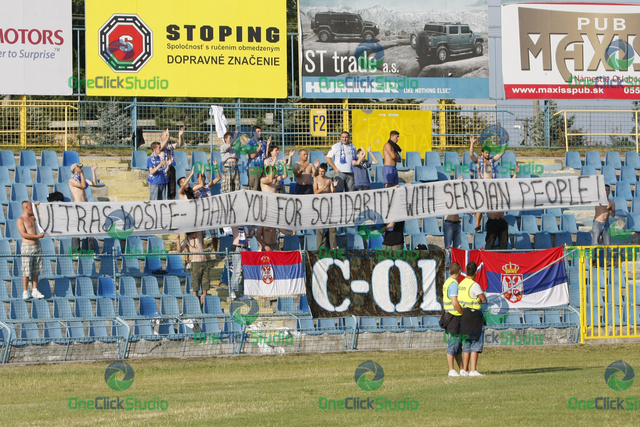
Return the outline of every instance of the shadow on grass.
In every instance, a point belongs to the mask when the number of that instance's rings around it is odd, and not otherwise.
[[[545,368],[541,368],[521,369],[512,370],[490,371],[483,372],[488,375],[490,374],[493,375],[518,374],[527,374],[550,373],[554,372],[575,371],[581,370],[592,369],[589,367],[549,367]]]

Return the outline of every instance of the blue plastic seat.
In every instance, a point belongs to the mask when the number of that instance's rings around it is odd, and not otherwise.
[[[45,184],[34,184],[32,192],[32,201],[34,202],[47,203],[48,201],[47,199],[50,193],[48,186]]]
[[[69,184],[68,183],[71,178],[73,174],[71,172],[70,168],[60,168],[58,172],[57,184],[58,183],[65,184]]]
[[[140,297],[137,288],[136,282],[134,278],[129,276],[121,276],[119,280],[119,292],[120,296],[127,296],[136,299]]]
[[[163,278],[163,295],[170,295],[182,298],[183,294],[179,277],[171,275],[168,275]]]
[[[100,297],[96,299],[96,316],[103,318],[114,318],[115,316],[114,302],[111,299]]]
[[[445,151],[443,157],[444,157],[443,162],[443,166],[445,166],[445,172],[446,170],[446,166],[449,165],[449,167],[452,171],[453,169],[460,165],[460,158],[458,153],[456,152]]]
[[[535,238],[534,249],[548,249],[552,247],[551,237],[549,233],[545,231],[541,231],[543,232],[536,233]]]
[[[364,250],[365,249],[364,244],[364,242],[361,236],[357,234],[347,234],[347,242],[346,249],[360,250]],[[309,238],[315,240],[315,236],[309,236]],[[309,250],[311,249],[306,249]]]
[[[122,296],[118,298],[118,316],[122,317],[126,319],[133,319],[138,318],[138,314],[136,308],[135,301],[129,297]]]
[[[284,235],[283,251],[297,251],[301,250],[300,241],[298,237],[299,236],[293,235],[290,236]]]
[[[174,158],[176,170],[179,168],[183,168],[185,171],[189,171],[191,168],[189,164],[189,159],[187,154],[186,151],[180,150],[174,150]]]
[[[600,156],[600,153],[596,151],[587,151],[585,155],[585,166],[591,166],[598,170],[602,168],[602,160]]]
[[[162,295],[159,290],[159,286],[156,277],[152,276],[142,276],[141,290],[141,294],[151,296],[155,298],[159,298],[163,296]]]
[[[209,295],[209,294],[205,296],[203,308],[205,314],[219,316],[225,316],[224,310],[222,309],[221,304],[220,298],[216,295]]]
[[[425,235],[438,236],[443,236],[443,231],[440,227],[437,217],[427,217],[423,219],[422,226],[422,231]]]
[[[161,299],[161,304],[160,315],[167,316],[178,317],[180,316],[180,312],[177,299],[176,297],[168,295],[164,295]]]
[[[22,202],[26,200],[30,200],[28,194],[27,186],[22,183],[14,183],[11,187],[11,201]]]
[[[422,316],[421,318],[420,325],[422,328],[433,329],[438,329],[440,328],[439,323],[439,317],[435,316]]]
[[[590,165],[586,165],[582,167],[581,171],[581,175],[584,176],[592,176],[597,175],[597,173],[596,168]]]
[[[77,274],[80,276],[84,276],[93,278],[97,278],[98,274],[95,267],[95,262],[92,256],[80,256],[78,259],[78,269]]]
[[[99,297],[103,297],[112,299],[116,299],[115,289],[115,285],[112,278],[104,276],[98,278],[98,283],[96,295]]]
[[[521,224],[520,228],[523,233],[527,233],[532,234],[538,233],[540,231],[537,223],[537,218],[533,215],[529,215],[523,214],[521,217]]]
[[[87,298],[81,298],[76,298],[74,306],[75,312],[75,317],[82,319],[86,319],[95,317],[91,300]]]
[[[201,310],[200,303],[200,299],[193,295],[184,295],[182,302],[182,311],[185,316],[201,317],[203,314]]]
[[[283,314],[292,313],[297,311],[295,305],[293,297],[279,297],[277,301],[276,313]]]
[[[436,151],[426,151],[424,157],[424,165],[427,166],[441,166],[443,165],[441,160],[440,153]],[[445,156],[446,158],[446,154],[445,152]],[[458,157],[458,161],[459,163],[459,159]],[[408,157],[408,152],[407,155]]]
[[[34,151],[30,150],[21,150],[19,157],[19,165],[23,167],[27,167],[35,171],[38,165],[36,156]]]
[[[560,230],[565,232],[574,233],[574,234],[578,232],[578,230],[575,216],[571,214],[563,214],[561,217],[561,221]]]
[[[98,341],[108,343],[115,342],[118,337],[109,335],[106,322],[103,320],[91,320],[89,323],[89,332],[88,336]]]
[[[0,150],[0,166],[4,166],[5,167],[9,170],[14,171],[16,167],[15,157],[13,152],[8,150]]]
[[[4,166],[0,166],[0,184],[2,184],[6,187],[10,187],[13,182],[11,178],[9,173],[9,169]]]
[[[372,333],[381,333],[385,331],[378,327],[377,318],[373,317],[359,317],[358,330],[359,333],[365,332]]]
[[[56,183],[54,186],[54,191],[56,191],[62,193],[64,198],[64,202],[70,202],[72,201],[69,187],[68,182],[64,182],[66,183]]]
[[[32,299],[31,314],[31,318],[41,320],[47,320],[52,318],[50,309],[49,304],[46,300],[40,299]],[[1,308],[4,310],[4,307]]]
[[[14,177],[14,183],[18,183],[23,184],[27,186],[32,186],[34,182],[33,181],[31,173],[31,169],[27,167],[17,166]]]
[[[630,202],[633,198],[633,196],[631,188],[631,184],[628,182],[617,182],[615,188],[615,198],[622,198]],[[618,207],[616,203],[616,210]],[[625,205],[626,207],[626,202]]]
[[[606,166],[603,166],[601,172],[604,177],[605,183],[607,185],[615,185],[617,181],[617,178],[616,171],[613,167],[604,165]]]
[[[317,325],[316,329],[321,333],[336,334],[343,334],[344,330],[336,328],[336,323],[334,318],[317,318]]]
[[[406,152],[405,155],[405,162],[408,168],[413,169],[417,166],[422,166],[423,163],[419,152]]]
[[[631,184],[635,185],[637,182],[636,169],[632,166],[624,166],[621,168],[620,181],[623,182],[628,182]]]
[[[475,250],[480,249],[484,249],[484,248],[486,244],[486,232],[480,232],[482,233],[477,233],[473,234],[473,249]]]
[[[54,307],[53,317],[57,319],[70,319],[74,318],[71,308],[70,301],[66,299],[58,298],[53,299]]]
[[[412,234],[410,238],[410,241],[411,249],[416,249],[419,245],[423,245],[428,248],[427,237],[423,234]]]
[[[605,165],[612,167],[618,170],[620,170],[622,166],[621,157],[619,152],[617,151],[607,151],[605,155]]]
[[[304,238],[305,246],[305,250],[308,251],[316,251],[317,249],[317,240],[315,235],[305,235]]]
[[[400,329],[398,325],[398,318],[396,317],[389,317],[385,316],[380,318],[380,329],[381,329],[388,332],[392,332],[397,333],[402,332],[404,331]]]
[[[592,243],[592,238],[591,233],[583,231],[580,231],[576,233],[576,246],[590,246]]]
[[[317,329],[312,318],[304,317],[306,318],[298,318],[296,322],[296,330],[301,333],[309,335],[319,335],[323,333],[323,331]]]
[[[416,166],[415,169],[414,180],[417,182],[430,182],[438,180],[438,173],[437,169],[433,166]]]
[[[636,169],[640,169],[640,154],[634,151],[627,151],[625,154],[625,166],[630,166],[635,168]]]
[[[157,317],[158,315],[157,306],[155,298],[148,296],[144,295],[139,298],[139,315],[146,317]]]
[[[125,258],[130,258],[134,256],[141,260],[145,258],[145,254],[141,237],[135,236],[130,236],[126,239],[125,252]]]
[[[80,163],[80,161],[79,156],[77,152],[72,150],[67,150],[69,151],[63,151],[62,162],[62,167],[64,167],[68,168],[75,163]]]
[[[557,233],[561,230],[558,229],[558,224],[556,216],[552,215],[543,214],[542,217],[541,227],[541,231],[545,231],[552,234]]]
[[[76,286],[75,290],[76,294],[76,297],[83,297],[91,299],[95,299],[96,297],[94,290],[94,286],[91,278],[87,277],[76,277]]]
[[[122,258],[122,263],[121,274],[130,276],[135,277],[142,277],[143,275],[140,270],[140,266],[139,261],[135,255],[124,255]]]
[[[147,161],[148,157],[146,152],[142,151],[134,150],[131,157],[131,169],[147,170]]]
[[[191,154],[191,168],[196,168],[196,165],[199,165],[198,169],[193,169],[197,172],[204,172],[204,168],[210,163],[207,157],[207,153],[203,151],[198,150],[194,150]]]
[[[515,216],[511,215],[505,214],[504,218],[508,225],[508,233],[511,235],[515,234],[520,233],[520,230],[517,223],[517,219]]]
[[[519,234],[515,234],[514,237],[514,248],[517,249],[532,249],[531,241],[530,238],[529,234],[525,233],[521,233]]]
[[[568,232],[560,232],[556,234],[555,246],[567,245],[568,246],[573,246],[572,237],[570,233]]]
[[[153,273],[158,271],[163,269],[162,262],[159,256],[147,256],[145,259],[143,274],[146,275],[159,275]]]
[[[58,170],[59,166],[58,158],[56,152],[51,150],[42,150],[40,154],[41,155],[40,166],[43,167],[47,167],[53,170]]]
[[[185,277],[189,274],[185,272],[183,265],[182,258],[178,255],[168,255],[167,260],[167,264],[166,269],[168,274],[180,277]]]
[[[54,286],[54,296],[57,297],[71,299],[75,298],[71,284],[69,278],[61,278],[55,279]]]

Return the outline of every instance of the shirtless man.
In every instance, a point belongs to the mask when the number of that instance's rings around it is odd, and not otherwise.
[[[334,186],[338,184],[339,180],[336,178],[334,181],[326,175],[328,168],[327,163],[321,163],[318,168],[318,175],[314,179],[314,194],[330,193],[334,191]],[[320,228],[316,230],[317,248],[325,247],[326,249],[327,241],[325,231],[326,229]],[[329,247],[332,249],[338,248],[336,230],[335,228],[328,228],[329,238]]]
[[[257,228],[256,237],[261,246],[263,251],[280,251],[279,240],[276,231],[286,235],[294,235],[296,231],[290,230],[278,229],[270,227],[261,226]]]
[[[390,132],[389,141],[383,146],[383,179],[384,177],[385,188],[390,188],[399,184],[399,181],[397,167],[397,163],[402,161],[401,154],[401,149],[397,143],[400,136],[399,132],[394,130]]]
[[[195,199],[195,195],[193,190],[190,186],[190,181],[194,173],[193,167],[189,175],[186,177],[181,177],[177,183],[179,187],[178,192],[178,200],[182,200]]]
[[[608,232],[609,226],[608,221],[607,221],[610,215],[615,212],[615,202],[609,198],[610,192],[610,186],[605,184],[605,189],[608,201],[609,201],[608,205],[595,206],[595,215],[592,227],[592,245],[599,245],[600,236],[602,236],[603,245],[610,245],[610,236]]]
[[[265,161],[264,176],[260,180],[261,191],[269,193],[277,193],[280,186],[280,182],[286,178],[286,172],[282,175],[277,173],[277,166],[267,165]]]
[[[490,147],[482,146],[480,159],[476,156],[473,149],[476,141],[476,137],[472,135],[470,138],[470,147],[469,152],[471,160],[475,163],[477,163],[478,179],[492,179],[497,177],[498,171],[496,163],[504,155],[505,151],[502,152],[492,157],[490,155]],[[476,226],[475,231],[480,233],[481,229],[482,214],[476,212]]]
[[[308,151],[305,149],[301,149],[299,153],[300,160],[293,165],[293,171],[296,181],[296,194],[313,194],[313,182],[316,171],[320,163],[317,159],[314,165],[308,162]]]
[[[83,171],[83,164],[74,163],[70,168],[72,175],[68,182],[71,195],[74,202],[87,202],[86,189],[89,185],[94,187],[95,183],[85,177]],[[97,180],[96,171],[98,167],[95,163],[91,169],[94,180]]]
[[[23,213],[17,220],[17,227],[22,237],[21,255],[41,255],[41,250],[39,239],[44,238],[44,232],[37,234],[36,225],[31,202],[23,200],[22,205]],[[22,256],[22,263],[23,285],[23,293],[22,297],[24,300],[29,299],[28,287],[30,277],[32,284],[32,298],[44,298],[44,296],[37,288],[38,278],[42,271],[42,258],[39,256]]]
[[[198,297],[198,291],[202,288],[202,294],[199,300],[203,306],[205,297],[210,287],[209,274],[206,255],[199,254],[190,255],[192,284],[192,291],[194,296]],[[196,232],[186,233],[185,240],[181,242],[180,238],[180,234],[176,234],[177,240],[177,247],[179,252],[185,251],[189,253],[200,253],[205,251],[204,244],[204,234],[201,230]]]

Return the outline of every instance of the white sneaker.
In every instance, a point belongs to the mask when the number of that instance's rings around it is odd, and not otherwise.
[[[454,370],[450,370],[448,374],[449,377],[460,377],[461,375],[457,372]]]
[[[469,372],[462,370],[460,370],[459,376],[464,377],[465,377],[469,376]]]
[[[236,293],[234,291],[230,291],[229,293],[229,297],[232,299],[236,299]]]
[[[469,378],[470,377],[482,377],[485,376],[481,374],[477,371],[472,371],[468,373]]]
[[[42,299],[44,298],[44,296],[39,290],[35,289],[33,289],[32,292],[32,296],[33,298]]]
[[[185,266],[185,271],[191,271],[191,264],[189,263],[188,262]]]
[[[30,298],[29,293],[26,289],[24,292],[23,290],[22,299],[25,300],[26,300]]]

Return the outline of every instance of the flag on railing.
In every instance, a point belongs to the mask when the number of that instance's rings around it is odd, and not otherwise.
[[[452,248],[452,262],[459,262],[464,273],[468,262],[473,261],[478,264],[479,270],[476,280],[486,292],[487,296],[502,294],[512,308],[537,308],[564,305],[569,303],[569,297],[565,264],[563,258],[564,252],[562,247],[558,247],[540,251],[520,253],[495,252],[480,250],[466,251]]]
[[[300,251],[291,251],[281,252],[271,251],[261,252],[245,251],[241,252],[244,278],[244,294],[255,296],[280,296],[302,294],[306,293],[304,270]]]

